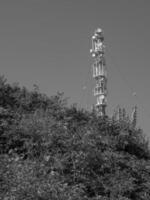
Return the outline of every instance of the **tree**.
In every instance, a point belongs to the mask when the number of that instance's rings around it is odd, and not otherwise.
[[[37,88],[30,92],[25,88],[20,88],[19,85],[9,85],[3,77],[0,92],[1,97],[0,104],[0,168],[0,198],[7,200],[36,200],[96,200],[146,200],[150,198],[150,152],[147,139],[143,134],[142,130],[132,126],[132,124],[126,114],[126,110],[122,109],[122,120],[117,120],[113,117],[98,117],[94,111],[91,112],[81,109],[74,105],[68,106],[67,102],[62,93],[58,93],[52,97],[48,97],[40,92]]]

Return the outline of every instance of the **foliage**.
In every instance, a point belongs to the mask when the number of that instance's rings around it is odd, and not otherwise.
[[[150,153],[148,143],[141,130],[133,127],[129,119],[117,121],[114,117],[110,118],[106,117],[104,118],[98,117],[94,111],[89,112],[74,105],[68,107],[67,102],[62,93],[59,93],[51,97],[41,94],[37,87],[33,91],[29,91],[25,88],[20,88],[18,84],[12,85],[8,84],[5,78],[1,76],[0,81],[0,175],[0,199],[9,200],[82,200],[145,200],[150,199]]]

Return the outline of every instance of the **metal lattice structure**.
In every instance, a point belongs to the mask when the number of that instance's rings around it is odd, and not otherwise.
[[[96,96],[97,102],[95,106],[97,111],[98,115],[103,116],[107,115],[106,114],[107,98],[107,74],[105,58],[104,54],[105,52],[105,47],[103,43],[104,42],[104,38],[102,30],[99,28],[98,28],[92,37],[92,48],[90,51],[91,54],[94,59],[94,62],[92,66],[93,70],[93,78],[95,79],[96,83],[96,85],[94,89],[94,96]]]

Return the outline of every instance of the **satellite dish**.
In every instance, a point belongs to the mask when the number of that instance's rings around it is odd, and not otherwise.
[[[95,40],[97,38],[94,36],[92,36],[92,39]]]
[[[95,31],[98,33],[102,33],[102,29],[99,28]]]

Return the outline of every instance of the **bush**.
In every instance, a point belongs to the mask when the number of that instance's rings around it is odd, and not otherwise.
[[[146,200],[150,198],[150,153],[148,143],[140,129],[133,128],[129,120],[119,122],[107,117],[103,118],[99,117],[93,112],[89,112],[74,105],[69,107],[66,103],[66,100],[61,93],[51,97],[50,98],[36,90],[30,92],[26,89],[18,86],[12,86],[2,79],[1,81],[0,122],[0,198],[6,200],[21,200],[19,199],[30,200],[34,199],[41,200],[110,200]]]

